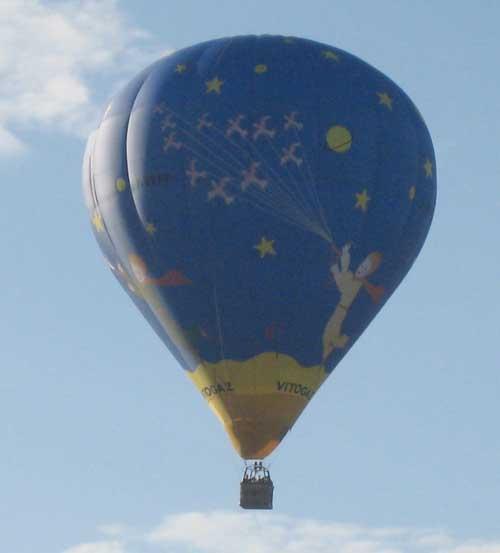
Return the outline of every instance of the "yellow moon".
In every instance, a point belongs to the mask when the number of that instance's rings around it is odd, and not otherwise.
[[[118,178],[116,182],[116,187],[119,192],[123,192],[125,190],[126,186],[126,181],[122,178]]]
[[[330,149],[338,153],[344,153],[348,151],[351,147],[352,141],[352,136],[349,130],[345,127],[336,125],[331,127],[328,131],[326,135],[326,140],[328,145]]]
[[[254,69],[255,73],[260,74],[267,72],[267,66],[264,64],[257,64]]]

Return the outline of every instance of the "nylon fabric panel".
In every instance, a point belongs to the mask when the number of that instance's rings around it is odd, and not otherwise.
[[[111,270],[222,422],[236,450],[244,458],[263,458],[276,448],[316,392],[380,310],[411,267],[429,231],[436,199],[436,168],[431,137],[420,114],[405,93],[385,75],[354,56],[335,47],[295,37],[269,36],[242,36],[205,42],[179,51],[152,64],[112,100],[85,153],[83,172],[84,193],[95,235]]]

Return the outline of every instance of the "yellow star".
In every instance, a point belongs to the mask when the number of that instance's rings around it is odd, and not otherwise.
[[[184,73],[187,69],[187,66],[184,64],[177,64],[176,67],[175,72],[180,74]]]
[[[381,93],[377,91],[377,95],[379,96],[379,104],[384,105],[390,110],[392,110],[392,103],[393,101],[391,97],[385,92]]]
[[[268,70],[268,69],[267,65],[263,64],[259,64],[255,66],[254,71],[257,74],[262,74],[267,72]]]
[[[155,234],[157,230],[156,227],[153,223],[150,222],[145,225],[145,229],[148,234],[151,235]]]
[[[101,232],[104,231],[104,227],[102,218],[100,214],[99,214],[97,210],[94,210],[94,213],[92,219],[92,223],[94,226],[97,232]]]
[[[254,246],[254,249],[258,250],[260,254],[260,257],[263,258],[267,255],[276,255],[276,252],[274,248],[274,240],[268,240],[264,237],[262,237],[259,244]]]
[[[424,168],[425,173],[426,177],[432,177],[433,175],[433,163],[428,159],[427,159],[423,166]]]
[[[338,62],[340,61],[339,55],[333,51],[329,50],[326,50],[322,52],[323,57],[327,59],[330,59],[335,61]]]
[[[356,193],[356,201],[355,208],[361,209],[364,212],[366,212],[368,208],[368,203],[371,199],[368,194],[366,189],[365,189],[360,193]]]
[[[411,186],[408,193],[410,201],[413,201],[416,195],[416,188],[415,186]]]
[[[284,37],[283,40],[284,43],[290,44],[295,42],[295,41],[294,37]]]
[[[221,88],[224,81],[218,79],[218,77],[217,76],[212,79],[208,81],[206,81],[206,93],[215,92],[216,94],[220,94],[221,92]]]

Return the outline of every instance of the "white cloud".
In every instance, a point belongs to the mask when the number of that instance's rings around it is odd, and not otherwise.
[[[84,543],[70,548],[65,550],[64,553],[125,553],[123,546],[120,542],[116,541],[99,541],[101,542]]]
[[[121,541],[100,542],[77,545],[63,553],[134,553],[138,551],[156,553],[274,553],[466,553],[500,553],[500,541],[486,541],[460,540],[452,535],[439,529],[421,530],[410,528],[384,527],[375,528],[366,526],[296,518],[272,513],[216,512],[207,513],[193,512],[168,516],[152,530],[126,538],[122,532]],[[123,525],[113,524],[108,529],[123,529]]]
[[[331,523],[309,520],[302,520],[271,514],[233,514],[232,513],[191,513],[167,517],[162,524],[150,533],[149,538],[154,543],[165,546],[176,544],[183,547],[177,551],[181,552],[188,551],[192,548],[200,553],[228,553],[237,550],[242,553],[314,553],[329,553],[333,550],[337,553],[401,553],[408,550],[399,548],[398,544],[406,531],[397,529],[370,529],[355,525]]]
[[[128,532],[128,528],[124,525],[119,523],[110,523],[108,524],[103,524],[98,527],[99,532],[107,536],[115,537],[124,535]]]
[[[452,553],[500,553],[500,543],[492,544],[477,542],[472,543],[458,546],[449,551]],[[448,551],[445,552],[448,553]]]
[[[0,155],[11,155],[23,151],[22,133],[31,128],[42,128],[84,136],[95,126],[106,96],[95,93],[99,89],[107,95],[145,66],[167,52],[165,48],[160,48],[145,31],[132,27],[114,0],[88,0],[57,2],[34,0],[1,0],[0,5],[0,80],[2,84],[0,91]]]
[[[25,148],[23,144],[16,136],[6,129],[0,126],[0,156],[5,155],[17,155],[23,152]]]

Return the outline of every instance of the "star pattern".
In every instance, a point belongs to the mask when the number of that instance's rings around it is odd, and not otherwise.
[[[254,328],[266,328],[266,339],[276,340],[274,302],[288,302],[295,292],[294,272],[304,262],[312,284],[317,283],[317,301],[331,303],[331,317],[335,316],[335,303],[350,286],[368,304],[385,282],[376,270],[393,238],[385,239],[409,212],[407,251],[412,247],[419,217],[432,208],[436,170],[431,145],[425,135],[405,159],[405,146],[413,147],[413,131],[407,124],[407,98],[379,74],[363,82],[364,74],[373,71],[332,46],[305,44],[303,52],[300,39],[279,36],[268,48],[269,37],[263,40],[254,59],[238,47],[232,60],[232,42],[221,48],[216,45],[207,64],[198,64],[199,56],[187,52],[176,54],[158,72],[158,88],[144,99],[149,137],[129,177],[121,162],[105,168],[89,162],[89,213],[96,238],[119,272],[118,255],[128,245],[112,226],[130,200],[144,201],[148,215],[141,220],[132,212],[134,247],[146,261],[161,253],[166,263],[164,276],[154,279],[145,268],[145,280],[137,281],[136,268],[124,261],[131,277],[122,277],[123,286],[137,285],[140,302],[170,301],[164,288],[184,284],[189,280],[181,275],[185,271],[194,287],[184,293],[188,312],[172,316],[152,314],[174,336],[179,325],[204,359],[220,359],[216,319],[199,303],[200,293],[205,293],[207,263],[211,263],[214,244],[226,269],[214,272],[214,284],[227,286],[229,299],[247,285],[263,288],[258,302],[273,304],[253,321],[255,297],[242,298],[242,307],[249,308],[248,327],[252,336],[258,335]],[[341,272],[354,271],[364,259],[369,259],[371,273],[361,283],[329,275],[336,264]],[[314,346],[306,354],[308,365],[324,360],[317,353],[327,321],[325,317],[316,328],[303,329],[313,335]],[[279,340],[280,352],[303,346],[288,329]],[[197,241],[192,260],[186,259],[184,244],[190,241],[189,228]],[[322,92],[304,81],[318,74],[328,100],[322,103]],[[343,339],[355,340],[355,329],[347,337],[340,334],[331,340],[340,351]],[[362,173],[367,153],[377,175]],[[235,341],[234,359],[248,355]],[[285,278],[275,286],[273,272],[279,268]],[[228,313],[233,307],[222,295],[217,299]],[[361,138],[345,157],[335,155],[349,150],[353,136]],[[342,303],[338,312],[342,318],[349,307]],[[357,235],[360,224],[370,242]],[[121,249],[112,250],[115,235]],[[330,285],[323,299],[322,283]],[[258,337],[260,347],[271,348]],[[370,111],[375,119],[362,117]],[[311,244],[311,255],[303,256]],[[377,124],[384,119],[381,133]],[[302,316],[302,307],[293,315]]]
[[[276,135],[277,130],[267,125],[272,117],[265,115],[255,118],[248,118],[247,129],[243,127],[245,114],[236,114],[228,120],[224,135],[230,137],[235,133],[243,139],[249,138],[256,142],[261,135],[271,139]],[[208,201],[218,198],[228,205],[232,204],[236,198],[228,190],[229,176],[216,180],[212,179],[207,196]],[[240,188],[244,193],[252,184],[261,190],[265,190],[268,184],[267,180],[257,175],[257,169],[261,163],[253,161],[248,167],[240,172],[243,177]],[[298,141],[281,148],[282,154],[278,159],[281,166],[291,164],[300,167],[303,161],[302,156],[297,153],[298,148],[302,146]],[[298,118],[298,112],[293,111],[283,115],[284,119],[283,130],[302,130],[303,124]],[[190,168],[185,173],[190,179],[192,189],[200,178],[209,178],[213,175],[206,171],[198,171],[195,165],[195,161],[191,160]],[[355,193],[355,209],[366,212],[372,199],[369,195],[367,189]],[[274,241],[262,237],[261,242],[254,247],[259,253],[262,258],[268,255],[277,255],[274,246]],[[161,103],[154,108],[157,113],[168,114],[163,118],[161,126],[162,130],[177,127],[165,104]],[[205,82],[206,94],[214,93],[220,96],[224,82],[217,75]],[[163,138],[164,142],[163,147],[164,151],[173,150],[180,150],[183,146],[173,131],[167,136]],[[393,98],[386,92],[376,92],[380,104],[392,112],[393,106]],[[210,120],[207,112],[197,118],[197,131],[211,127],[215,124]],[[323,58],[339,62],[339,55],[332,50],[324,50],[320,52]],[[426,177],[433,177],[433,163],[427,158],[423,166]],[[253,69],[256,74],[268,72],[268,65],[259,62]],[[119,178],[116,182],[116,188],[120,193],[127,187],[125,179]],[[153,235],[157,230],[153,223],[147,223],[144,228],[148,234]],[[416,188],[413,184],[408,190],[408,198],[412,202],[416,195]],[[186,64],[178,63],[175,69],[175,73],[184,73],[187,69]],[[95,214],[93,224],[99,232],[103,227],[102,222]]]
[[[206,93],[208,94],[213,92],[219,95],[221,94],[221,89],[224,82],[217,77],[219,76],[215,76],[214,78],[205,82],[206,86]]]
[[[276,252],[274,248],[274,240],[268,240],[264,235],[260,241],[261,242],[253,247],[259,252],[261,259],[268,255],[276,255]]]
[[[364,212],[366,212],[368,208],[368,203],[371,199],[369,195],[368,194],[366,189],[365,189],[360,193],[356,193],[356,202],[355,207],[356,209],[360,209]]]
[[[340,60],[340,58],[338,54],[331,50],[324,50],[322,53],[323,57],[326,59],[332,60],[338,63]]]
[[[147,224],[146,222],[145,228],[146,232],[151,236],[155,234],[157,230],[156,226],[153,223],[149,222]]]
[[[426,177],[431,178],[433,175],[433,164],[428,158],[423,165]]]
[[[103,221],[101,215],[97,212],[99,211],[95,210],[92,219],[92,223],[95,228],[97,232],[103,232],[104,230],[104,226]]]
[[[393,99],[385,92],[377,92],[377,94],[379,98],[379,105],[383,105],[392,111],[392,107]]]

